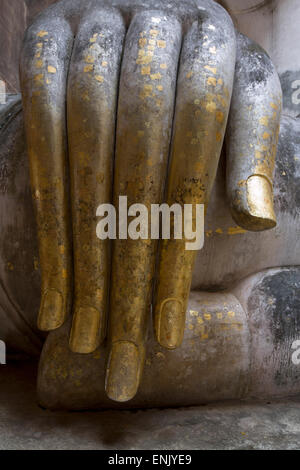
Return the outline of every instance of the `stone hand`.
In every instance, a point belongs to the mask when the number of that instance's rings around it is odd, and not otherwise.
[[[127,401],[136,394],[143,368],[146,331],[152,302],[156,337],[160,344],[170,350],[180,346],[184,334],[185,314],[196,252],[185,250],[185,240],[163,240],[159,247],[156,240],[118,239],[114,241],[112,254],[109,240],[99,240],[96,234],[97,206],[113,201],[117,208],[119,196],[128,196],[128,206],[140,202],[150,209],[151,203],[207,204],[214,181],[227,125],[227,192],[232,214],[237,223],[248,230],[263,230],[274,227],[276,223],[273,207],[272,183],[281,105],[281,89],[274,67],[265,52],[242,35],[236,34],[230,18],[223,8],[211,0],[157,2],[151,1],[62,0],[40,15],[26,33],[21,62],[21,81],[33,198],[35,202],[42,276],[42,297],[38,320],[40,330],[51,331],[61,326],[71,312],[73,316],[69,347],[76,353],[89,354],[105,339],[108,310],[110,351],[106,377],[106,393],[115,401]]]

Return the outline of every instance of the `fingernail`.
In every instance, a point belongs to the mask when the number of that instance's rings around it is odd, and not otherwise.
[[[138,347],[134,343],[127,341],[118,341],[120,342],[113,343],[111,351],[107,370],[105,387],[107,395],[110,399],[119,402],[124,402],[133,398],[137,391],[139,383],[139,376],[140,360]]]
[[[159,315],[158,332],[157,330],[158,342],[164,347],[170,349],[174,349],[181,345],[183,338],[185,323],[185,313],[183,310],[182,302],[176,299],[166,299],[161,305]]]
[[[41,305],[38,317],[38,328],[43,331],[50,331],[55,329],[59,327],[63,324],[65,319],[65,315],[63,301],[63,297],[61,293],[54,289],[49,289],[43,293],[42,298]]]
[[[276,226],[276,217],[274,212],[272,187],[269,181],[264,176],[254,175],[247,179],[247,200],[250,214],[253,218],[251,228],[255,230],[264,230]]]
[[[87,354],[93,352],[99,346],[100,342],[100,336],[101,316],[100,312],[96,309],[92,307],[81,307],[75,310],[72,325],[69,344],[70,348],[73,352],[78,353]]]

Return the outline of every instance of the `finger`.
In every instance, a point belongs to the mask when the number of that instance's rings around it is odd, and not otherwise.
[[[272,228],[277,224],[273,206],[273,174],[279,129],[282,93],[277,73],[268,55],[257,45],[245,36],[238,34],[238,50],[234,89],[226,138],[227,170],[227,192],[232,215],[237,224],[248,230],[263,230]]]
[[[182,51],[178,79],[175,118],[170,167],[168,179],[167,196],[167,204],[179,203],[183,208],[183,204],[203,204],[207,206],[209,196],[215,177],[228,115],[233,79],[235,59],[235,33],[230,19],[226,12],[217,5],[213,5],[209,16],[201,16],[194,22],[185,38]],[[183,338],[185,322],[185,315],[196,251],[186,249],[186,239],[171,239],[161,241],[155,300],[154,323],[157,340],[164,347],[174,349],[180,345]]]
[[[128,197],[128,206],[137,203],[144,204],[150,214],[150,204],[161,202],[165,177],[173,115],[177,65],[181,42],[181,28],[176,19],[171,19],[159,12],[147,12],[136,16],[130,26],[126,40],[120,83],[114,189],[114,199],[117,207],[121,195]],[[114,243],[112,275],[112,287],[110,317],[110,339],[111,345],[106,380],[106,392],[111,399],[118,401],[126,401],[132,398],[136,393],[143,367],[146,326],[149,319],[156,241],[148,239],[117,239]]]
[[[65,111],[66,85],[67,74],[73,39],[73,35],[69,25],[65,20],[59,18],[46,20],[42,18],[27,30],[22,54],[21,67],[21,80],[31,178],[31,184],[37,219],[40,262],[42,274],[42,296],[38,319],[38,325],[41,330],[52,330],[60,326],[64,321],[69,311],[71,290],[71,256],[68,199],[66,147]]]
[[[70,68],[68,86],[68,134],[70,161],[74,259],[74,278],[75,301],[73,309],[74,314],[69,346],[74,352],[89,353],[96,349],[105,336],[108,285],[110,268],[110,249],[109,240],[100,240],[96,234],[96,213],[98,205],[112,202],[112,174],[114,150],[115,120],[119,70],[125,28],[121,15],[112,9],[99,9],[91,12],[82,20],[75,42]]]

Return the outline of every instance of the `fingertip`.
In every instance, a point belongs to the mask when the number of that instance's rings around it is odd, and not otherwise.
[[[69,342],[69,346],[72,352],[76,353],[87,354],[94,352],[100,344],[103,336],[102,331],[101,313],[95,307],[75,307]]]
[[[106,376],[105,390],[107,395],[111,400],[119,402],[125,402],[131,400],[136,395],[138,388],[140,379],[141,359],[139,349],[132,341],[119,341],[112,344],[112,347],[110,352]]]
[[[233,202],[231,206],[232,215],[237,224],[243,228],[250,231],[262,231],[274,228],[276,225],[276,216],[274,211],[273,194],[272,186],[268,179],[261,175],[252,175],[247,179],[244,192],[239,200],[239,203]],[[242,192],[241,188],[239,191]]]
[[[182,301],[178,299],[169,298],[161,302],[157,309],[156,330],[156,335],[158,343],[163,347],[169,349],[176,349],[182,344],[185,325],[185,314]]]
[[[60,327],[64,323],[66,316],[64,301],[62,294],[58,291],[54,289],[48,289],[43,293],[42,297],[41,306],[39,312],[37,323],[38,328],[42,331],[51,331],[56,329]]]
[[[258,175],[253,175],[248,178],[247,183],[247,200],[249,208],[249,211],[254,220],[256,220],[256,226],[261,227],[262,230],[273,228],[276,224],[276,217],[274,212],[273,199],[273,193],[271,183],[265,177]]]

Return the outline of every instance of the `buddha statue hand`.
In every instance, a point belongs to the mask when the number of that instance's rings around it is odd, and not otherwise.
[[[260,231],[275,227],[272,183],[281,108],[281,90],[277,74],[267,54],[245,36],[237,33],[227,12],[212,0],[158,2],[154,0],[85,0],[62,0],[40,14],[26,32],[21,60],[21,83],[32,192],[36,213],[42,282],[38,327],[44,331],[51,331],[61,327],[72,314],[69,346],[74,353],[88,354],[96,350],[107,335],[107,318],[109,349],[105,388],[108,397],[116,401],[129,401],[137,392],[143,369],[148,320],[152,305],[155,334],[159,344],[168,349],[178,348],[182,341],[196,250],[186,250],[185,239],[172,238],[163,240],[123,238],[100,240],[96,232],[99,204],[113,203],[118,208],[119,196],[126,196],[128,205],[143,204],[150,210],[152,204],[207,204],[216,174],[226,128],[227,194],[232,215],[237,224],[247,230]]]

